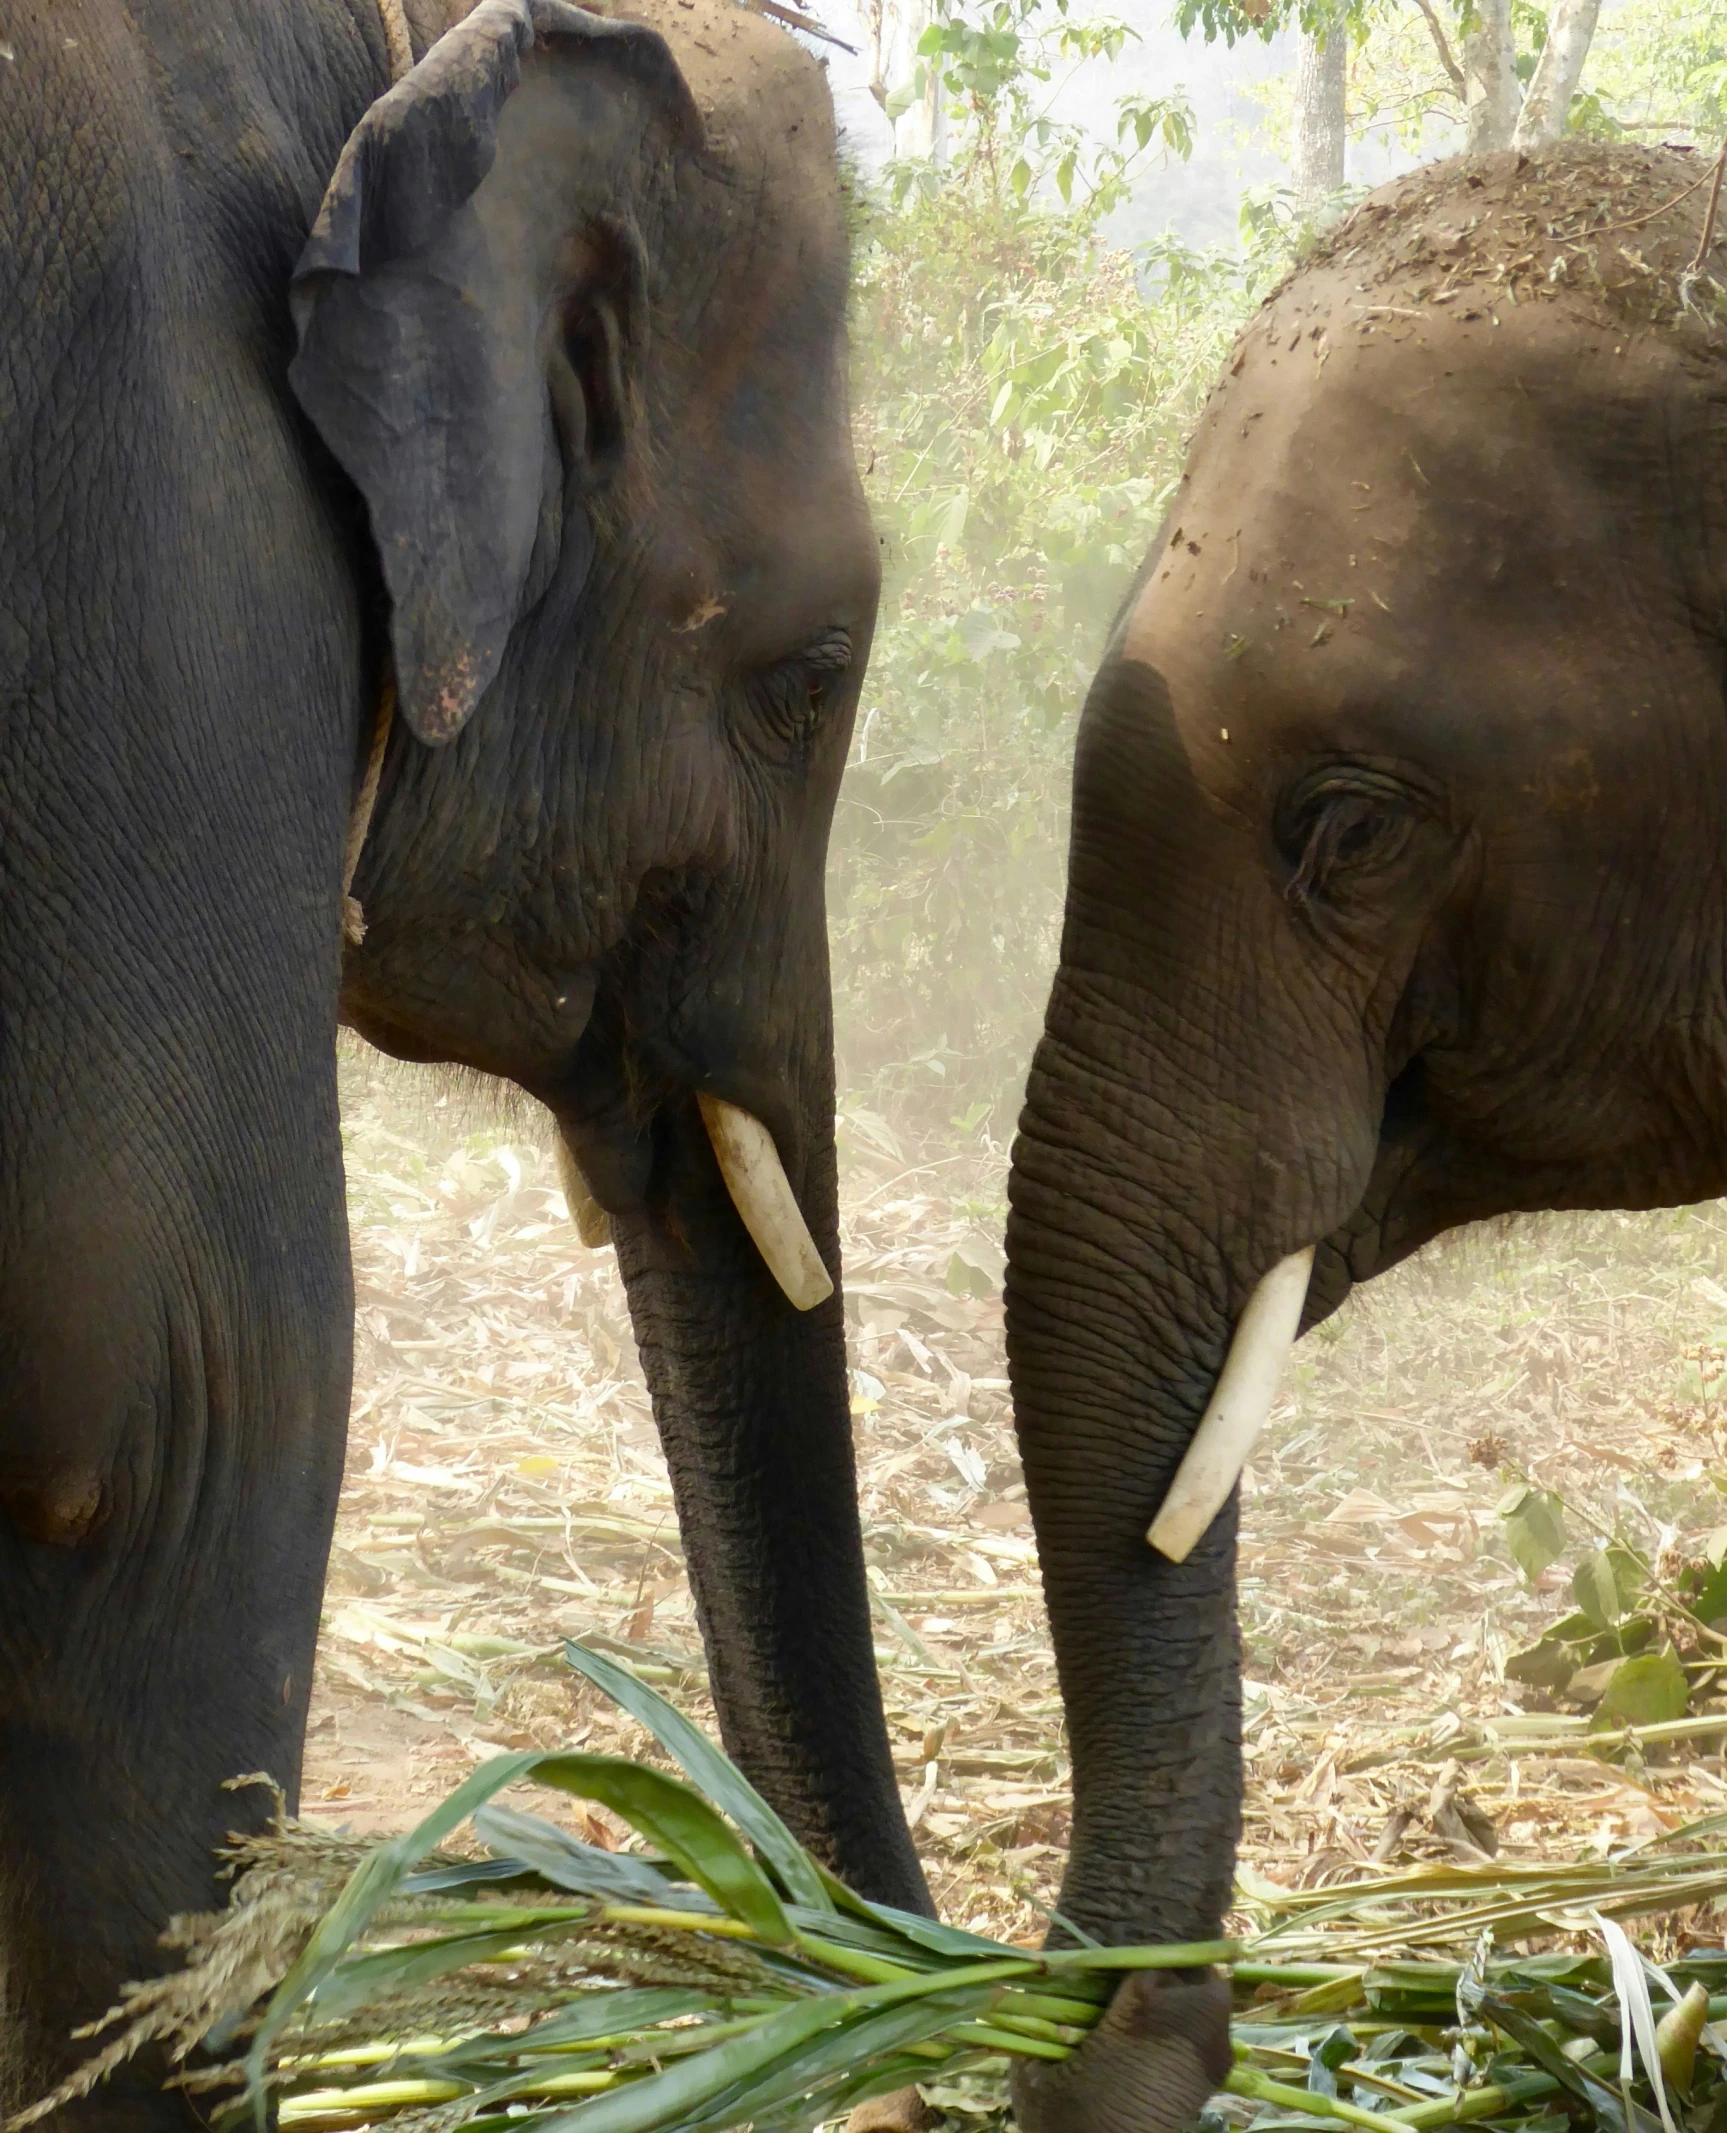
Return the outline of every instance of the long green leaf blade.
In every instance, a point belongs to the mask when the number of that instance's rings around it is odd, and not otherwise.
[[[859,2065],[926,2039],[987,2010],[998,1988],[987,1984],[964,1989],[933,1992],[862,2017],[761,2069],[754,2079],[715,2101],[700,2115],[679,2120],[679,2133],[725,2133],[732,2127],[756,2122],[763,2114],[782,2110],[799,2098],[855,2072]]]
[[[571,1640],[564,1645],[567,1662],[643,1725],[674,1759],[701,1792],[725,1812],[760,1853],[793,1902],[824,1912],[836,1908],[825,1879],[783,1820],[711,1740],[651,1688],[618,1662]]]
[[[543,2133],[668,2133],[702,2121],[699,2114],[715,2106],[722,2093],[747,2079],[760,2079],[774,2063],[831,2029],[837,2029],[866,2012],[930,1995],[935,1988],[927,1977],[837,1993],[796,2004],[765,2020],[754,2030],[611,2093],[592,2099],[542,2122]],[[969,1966],[943,1981],[940,1990],[956,1992],[1026,1973],[1024,1963],[1004,1962]]]
[[[787,1945],[795,1938],[776,1889],[737,1835],[715,1807],[684,1782],[623,1758],[583,1754],[553,1754],[537,1757],[531,1772],[536,1781],[612,1808],[701,1886],[725,1912],[747,1924],[759,1938],[775,1946]]]
[[[713,1909],[711,1900],[695,1889],[668,1880],[650,1863],[632,1854],[609,1852],[582,1842],[541,1817],[492,1803],[478,1810],[472,1819],[475,1832],[499,1857],[499,1863],[516,1862],[556,1886],[602,1900],[705,1911]]]

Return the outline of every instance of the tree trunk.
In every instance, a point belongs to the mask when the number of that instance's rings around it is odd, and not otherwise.
[[[1511,145],[1524,152],[1556,141],[1564,134],[1568,113],[1593,39],[1601,0],[1559,0],[1550,19],[1548,35],[1527,92]]]
[[[1510,148],[1518,121],[1521,93],[1515,70],[1515,47],[1508,0],[1476,0],[1476,26],[1465,39],[1468,110],[1467,149],[1472,154]]]
[[[1341,190],[1345,179],[1345,133],[1347,66],[1347,33],[1340,24],[1317,36],[1304,32],[1300,39],[1296,78],[1294,184],[1298,205],[1310,209]]]
[[[940,165],[946,162],[946,113],[940,85],[932,66],[923,94],[894,116],[890,108],[891,94],[911,77],[919,65],[918,43],[932,20],[931,0],[859,0],[859,13],[865,29],[872,65],[871,91],[891,118],[895,157],[928,160]]]

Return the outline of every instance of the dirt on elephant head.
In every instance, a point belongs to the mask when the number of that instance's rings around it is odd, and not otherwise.
[[[1707,256],[1699,260],[1715,175],[1715,160],[1667,149],[1570,140],[1534,155],[1506,152],[1432,164],[1377,190],[1321,239],[1267,302],[1269,308],[1293,281],[1321,268],[1352,271],[1367,310],[1421,315],[1430,308],[1551,301],[1569,297],[1630,326],[1664,332],[1703,354],[1727,349],[1726,200],[1711,232]]]

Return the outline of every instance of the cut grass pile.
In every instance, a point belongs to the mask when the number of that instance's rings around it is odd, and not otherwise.
[[[69,2088],[11,2123],[29,2124],[152,2040],[166,2042],[188,2088],[224,2093],[214,2122],[239,2129],[273,2096],[282,2127],[342,2129],[386,2121],[398,2132],[571,2133],[792,2133],[838,2117],[864,2097],[919,2082],[951,2109],[991,2112],[1013,2057],[1062,2058],[1084,2041],[1123,1971],[1228,1964],[1236,1987],[1235,2067],[1211,2117],[1239,2125],[1430,2129],[1469,2123],[1526,2133],[1716,2133],[1727,2121],[1727,2046],[1711,2024],[1727,2014],[1727,1951],[1696,1951],[1662,1968],[1636,1953],[1618,1919],[1705,1904],[1727,1895],[1727,1849],[1705,1847],[1726,1816],[1587,1865],[1422,1866],[1337,1889],[1250,1891],[1251,1938],[1188,1947],[1027,1949],[867,1903],[822,1869],[705,1735],[615,1660],[571,1644],[568,1663],[648,1730],[684,1778],[618,1756],[522,1750],[489,1760],[406,1836],[362,1845],[286,1823],[235,1852],[236,1889],[224,1914],[176,1922],[183,1969],[130,1992],[103,2026],[112,2039]],[[529,1780],[600,1805],[632,1826],[645,1851],[607,1851],[496,1799]],[[1563,1936],[1586,1947],[1494,1958],[1495,1936]],[[470,1818],[486,1854],[466,1858],[440,1848]]]

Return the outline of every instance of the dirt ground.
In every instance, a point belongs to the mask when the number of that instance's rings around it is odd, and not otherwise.
[[[1571,1858],[1599,1853],[1727,1806],[1721,1732],[1602,1760],[1504,1673],[1505,1659],[1567,1609],[1576,1547],[1530,1590],[1508,1554],[1494,1507],[1519,1475],[1560,1493],[1575,1534],[1617,1529],[1653,1557],[1698,1552],[1727,1520],[1727,1378],[1727,1202],[1672,1213],[1556,1218],[1448,1241],[1374,1285],[1306,1342],[1248,1479],[1242,1569],[1249,1773],[1246,1877],[1287,1889],[1409,1857]],[[575,1683],[556,1655],[568,1635],[623,1653],[677,1703],[712,1722],[674,1517],[611,1253],[584,1251],[567,1219],[542,1127],[353,1047],[344,1060],[345,1121],[357,1280],[355,1401],[348,1467],[323,1626],[304,1803],[318,1823],[364,1831],[402,1828],[499,1747],[585,1745],[640,1752],[646,1737]],[[1038,1934],[1058,1886],[1068,1824],[1066,1751],[1008,1405],[997,1282],[1006,1154],[919,1165],[868,1112],[852,1112],[843,1134],[846,1281],[864,1516],[887,1705],[907,1808],[946,1915],[1002,1938]]]

